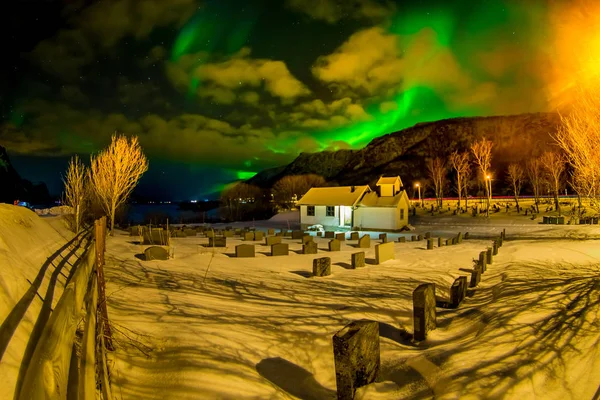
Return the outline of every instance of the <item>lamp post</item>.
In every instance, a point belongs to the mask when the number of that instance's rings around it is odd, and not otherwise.
[[[417,187],[418,191],[419,202],[421,206],[422,208],[423,206],[423,204],[421,196],[420,188],[420,184],[418,182],[414,185]]]

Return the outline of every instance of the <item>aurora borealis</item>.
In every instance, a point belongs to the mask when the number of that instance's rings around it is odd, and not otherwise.
[[[322,0],[243,1],[239,0],[134,0],[41,2],[37,7],[14,4],[2,7],[14,17],[6,27],[8,64],[3,65],[0,144],[7,148],[19,172],[30,180],[45,180],[56,195],[60,189],[60,169],[53,170],[75,152],[85,159],[106,145],[114,131],[137,135],[150,160],[150,170],[142,180],[140,190],[159,199],[181,200],[205,196],[235,179],[246,179],[262,169],[287,164],[303,151],[364,147],[373,138],[423,122],[459,116],[497,115],[552,110],[566,98],[562,94],[575,70],[581,68],[570,54],[599,48],[596,36],[573,45],[564,39],[585,36],[592,22],[572,4],[594,3],[540,0],[523,1],[481,0],[432,1]]]

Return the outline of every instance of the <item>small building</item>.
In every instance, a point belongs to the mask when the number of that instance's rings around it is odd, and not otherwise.
[[[329,229],[350,228],[389,231],[399,230],[408,224],[409,199],[402,185],[400,177],[381,177],[376,184],[376,190],[371,189],[368,185],[312,188],[298,201],[301,228],[305,230],[308,226],[319,224]]]

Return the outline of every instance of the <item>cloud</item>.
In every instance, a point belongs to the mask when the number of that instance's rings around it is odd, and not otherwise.
[[[319,99],[299,104],[294,107],[292,111],[288,112],[281,111],[271,114],[279,125],[289,129],[329,130],[350,125],[354,123],[371,120],[372,116],[368,114],[360,104],[354,103],[352,99],[348,98],[335,100],[330,103],[326,103]]]
[[[255,95],[243,94],[239,97],[237,92],[247,92],[249,88],[253,91],[259,88],[274,97],[284,102],[289,103],[300,97],[311,94],[310,90],[301,82],[292,75],[284,62],[276,60],[249,58],[250,50],[245,48],[227,60],[219,62],[204,62],[206,54],[191,54],[182,56],[176,61],[168,62],[166,66],[167,75],[175,87],[181,91],[187,91],[193,82],[199,82],[196,94],[201,97],[208,98],[219,104],[231,104],[238,100],[251,104],[258,103]]]
[[[373,21],[379,21],[391,17],[395,12],[396,8],[394,4],[388,1],[362,0],[347,0],[342,2],[335,0],[286,0],[286,6],[295,11],[303,13],[314,19],[324,21],[331,24],[336,23],[343,19],[353,19]]]
[[[30,54],[30,58],[35,62],[45,71],[59,78],[67,81],[76,79],[80,76],[83,67],[87,66],[95,60],[98,53],[112,48],[125,38],[130,37],[136,40],[145,39],[156,27],[173,26],[179,27],[189,19],[197,9],[196,0],[172,0],[168,1],[156,0],[114,0],[96,2],[86,8],[72,18],[71,23],[72,28],[60,31],[52,38],[44,40],[37,45]]]

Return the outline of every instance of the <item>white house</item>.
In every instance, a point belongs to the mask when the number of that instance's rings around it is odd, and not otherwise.
[[[377,230],[398,230],[408,224],[409,199],[406,193],[402,188],[402,183],[400,177],[381,177],[376,184],[378,190],[372,190],[368,185],[360,186],[326,187],[312,188],[296,203],[300,208],[300,220],[301,228],[305,229],[310,225],[320,224],[329,229],[350,228]]]

